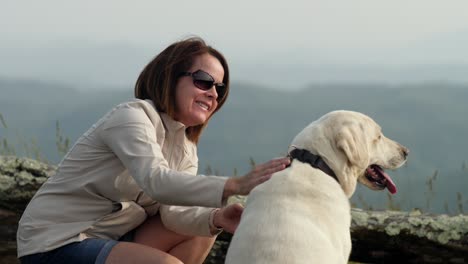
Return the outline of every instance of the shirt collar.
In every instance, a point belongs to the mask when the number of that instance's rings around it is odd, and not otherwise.
[[[186,128],[186,126],[182,123],[178,121],[175,120],[166,113],[162,112],[159,112],[154,105],[151,99],[145,99],[145,101],[151,104],[154,108],[156,112],[158,112],[162,120],[164,125],[167,130],[173,132],[177,131],[181,129],[185,130]]]
[[[173,131],[184,130],[186,129],[186,126],[182,123],[177,121],[172,118],[167,114],[163,112],[161,112],[159,113],[163,122],[165,126],[169,131]]]

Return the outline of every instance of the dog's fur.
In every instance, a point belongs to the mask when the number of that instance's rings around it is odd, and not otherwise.
[[[239,225],[232,239],[226,259],[227,264],[321,263],[347,263],[351,250],[350,225],[351,221],[349,199],[354,192],[358,181],[372,189],[383,189],[365,177],[367,168],[372,164],[376,164],[385,169],[396,169],[405,163],[408,151],[404,146],[383,136],[380,127],[370,118],[363,114],[350,111],[333,111],[309,125],[295,137],[291,144],[292,147],[305,149],[321,157],[335,173],[340,183],[323,172],[297,160],[292,161],[291,167],[274,174],[270,180],[256,187],[250,194]]]

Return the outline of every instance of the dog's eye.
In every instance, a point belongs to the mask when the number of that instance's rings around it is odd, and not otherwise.
[[[378,139],[379,140],[381,140],[382,136],[383,135],[379,134]]]

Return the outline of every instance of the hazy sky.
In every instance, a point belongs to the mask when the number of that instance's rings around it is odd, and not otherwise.
[[[272,0],[202,1],[162,1],[86,0],[74,1],[52,0],[30,1],[10,1],[0,0],[0,76],[48,79],[68,82],[106,84],[112,85],[132,83],[144,64],[171,42],[192,34],[203,37],[207,42],[222,51],[231,63],[233,79],[251,81],[268,84],[269,75],[275,75],[271,82],[279,82],[283,73],[289,81],[297,77],[299,83],[307,83],[308,71],[320,72],[310,80],[321,80],[317,76],[333,75],[339,81],[341,73],[350,75],[348,68],[354,65],[388,65],[468,64],[468,1],[412,0],[381,1],[377,0],[299,0],[277,1]]]

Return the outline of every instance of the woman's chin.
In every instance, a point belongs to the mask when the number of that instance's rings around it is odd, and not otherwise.
[[[198,114],[200,115],[194,115],[187,119],[185,120],[187,121],[183,122],[185,126],[189,127],[196,126],[204,124],[207,120],[208,119],[207,115],[203,114]]]

